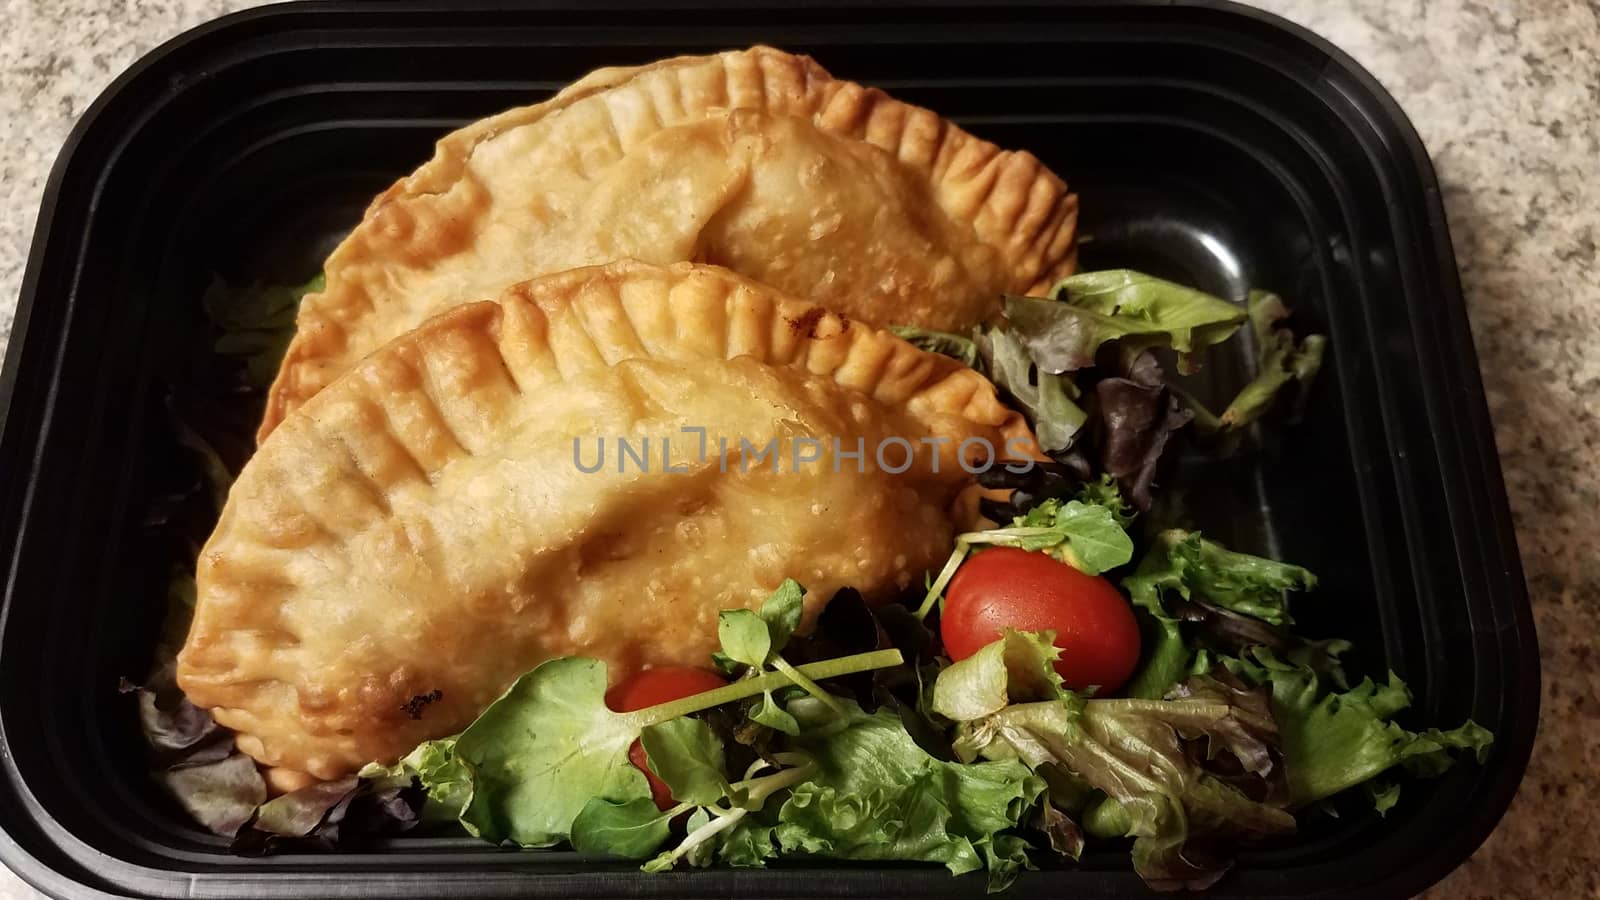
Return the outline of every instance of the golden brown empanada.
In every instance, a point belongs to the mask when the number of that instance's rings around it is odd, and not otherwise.
[[[188,697],[238,733],[238,746],[261,762],[331,778],[462,728],[515,678],[549,656],[583,654],[607,660],[615,674],[658,664],[704,665],[717,645],[715,617],[722,608],[755,605],[788,576],[807,586],[806,621],[843,585],[877,598],[911,586],[950,552],[952,497],[972,480],[958,459],[985,455],[973,437],[1001,450],[1009,437],[1029,441],[1027,427],[981,376],[958,363],[716,267],[626,263],[556,274],[511,288],[498,301],[463,305],[382,347],[284,421],[242,471],[197,566],[197,608],[177,676]],[[645,464],[618,451],[618,437],[647,452]]]
[[[508,284],[547,273],[629,257],[662,264],[685,260],[721,264],[867,323],[963,330],[996,310],[1001,292],[1039,289],[1072,268],[1077,199],[1029,153],[1003,151],[923,109],[830,75],[808,58],[760,47],[704,57],[681,57],[642,67],[599,70],[543,103],[502,113],[444,137],[430,162],[380,195],[326,264],[326,288],[303,301],[295,337],[271,392],[260,435],[378,346],[458,303],[492,296]]]

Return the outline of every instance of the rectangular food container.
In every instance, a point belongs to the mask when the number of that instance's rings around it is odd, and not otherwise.
[[[1307,821],[1294,839],[1249,850],[1211,897],[1402,897],[1418,892],[1468,857],[1505,811],[1525,766],[1537,721],[1538,657],[1514,537],[1434,172],[1411,125],[1374,80],[1327,42],[1271,16],[1223,3],[1092,3],[1065,7],[901,5],[864,10],[788,2],[656,5],[588,1],[515,8],[438,3],[309,3],[249,10],[192,31],[147,56],[111,86],[73,131],[48,185],[0,387],[0,860],[51,894],[216,897],[968,896],[982,894],[982,877],[950,878],[940,867],[813,864],[644,876],[631,865],[556,852],[503,852],[467,839],[401,838],[368,853],[240,858],[189,821],[148,777],[134,706],[117,681],[146,671],[161,616],[168,562],[142,521],[176,453],[164,387],[210,346],[200,300],[211,278],[294,283],[309,276],[375,193],[428,158],[433,140],[458,124],[545,96],[592,68],[765,42],[812,55],[834,72],[930,107],[999,144],[1033,150],[1081,193],[1086,268],[1129,264],[1238,298],[1248,286],[1276,289],[1331,340],[1331,354],[1304,423],[1279,435],[1246,464],[1210,473],[1201,523],[1236,546],[1309,566],[1323,586],[1297,608],[1307,633],[1355,639],[1358,671],[1396,670],[1416,691],[1409,727],[1477,721],[1497,734],[1488,763],[1459,765],[1440,781],[1407,783],[1396,810]],[[1079,865],[1026,874],[1014,892],[1079,898],[1146,895],[1121,849],[1091,852]],[[1210,365],[1214,390],[1245,378],[1242,358]]]

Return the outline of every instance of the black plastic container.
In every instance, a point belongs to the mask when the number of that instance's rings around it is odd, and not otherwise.
[[[158,624],[166,562],[136,535],[173,447],[161,400],[171,361],[204,349],[199,300],[211,276],[289,282],[307,277],[373,194],[426,159],[437,136],[460,123],[543,96],[591,68],[765,42],[813,55],[834,72],[929,106],[1003,145],[1033,149],[1082,194],[1087,265],[1134,264],[1238,297],[1247,285],[1276,289],[1333,342],[1308,418],[1246,466],[1217,475],[1227,487],[1201,505],[1203,526],[1239,546],[1308,565],[1324,586],[1297,608],[1307,631],[1356,639],[1365,672],[1394,668],[1417,693],[1409,724],[1451,726],[1470,716],[1498,735],[1487,765],[1460,765],[1440,781],[1407,784],[1397,810],[1310,822],[1294,840],[1249,851],[1211,896],[1404,897],[1439,879],[1481,843],[1508,804],[1526,764],[1537,720],[1538,657],[1509,515],[1434,173],[1415,134],[1392,100],[1348,58],[1320,39],[1267,15],[1224,4],[1093,4],[1065,7],[910,5],[864,11],[780,3],[688,4],[679,11],[602,1],[535,10],[438,4],[311,4],[255,9],[195,30],[148,56],[109,88],[74,131],[48,185],[0,391],[0,539],[5,591],[0,623],[0,859],[51,894],[215,897],[342,896],[948,896],[981,894],[981,878],[952,879],[938,867],[827,864],[642,876],[628,864],[581,860],[569,853],[506,853],[468,840],[405,838],[371,854],[241,858],[189,823],[147,778],[132,705],[115,691],[119,676],[144,672]],[[1083,897],[1145,895],[1124,854],[1108,848],[1073,868],[1026,874],[1015,894]],[[1213,360],[1212,381],[1237,383],[1241,360]]]

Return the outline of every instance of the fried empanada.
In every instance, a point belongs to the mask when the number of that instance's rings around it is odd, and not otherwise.
[[[297,331],[271,392],[259,436],[264,438],[284,416],[386,341],[459,303],[490,297],[510,283],[553,272],[626,258],[662,264],[688,260],[722,265],[865,322],[961,331],[997,311],[1000,293],[1040,289],[1072,269],[1077,199],[1031,153],[1003,151],[923,109],[830,75],[809,58],[758,47],[711,56],[674,58],[644,67],[599,70],[543,103],[502,113],[444,137],[432,160],[376,198],[359,225],[325,262],[326,288],[302,302]]]
[[[238,733],[239,748],[265,763],[331,778],[461,729],[518,676],[548,657],[580,653],[608,661],[615,676],[653,664],[705,665],[715,647],[718,610],[756,605],[786,577],[807,585],[806,623],[841,586],[877,599],[912,586],[947,557],[952,539],[951,500],[973,480],[962,464],[1014,442],[1031,442],[1026,425],[971,368],[719,268],[629,262],[556,274],[511,288],[497,301],[462,305],[379,349],[285,420],[242,471],[197,566],[197,606],[177,677],[188,697]]]

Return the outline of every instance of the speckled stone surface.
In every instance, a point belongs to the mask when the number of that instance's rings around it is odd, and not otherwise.
[[[1526,781],[1505,821],[1474,858],[1429,895],[1436,898],[1600,898],[1600,674],[1594,642],[1600,631],[1600,278],[1600,5],[1594,0],[1353,0],[1259,0],[1257,4],[1324,33],[1374,72],[1412,116],[1436,162],[1462,272],[1540,635],[1545,676],[1541,730]],[[4,0],[6,26],[0,30],[0,346],[5,342],[47,172],[72,123],[106,84],[142,53],[185,28],[249,3],[238,0]],[[0,900],[36,896],[12,876],[0,869]]]

